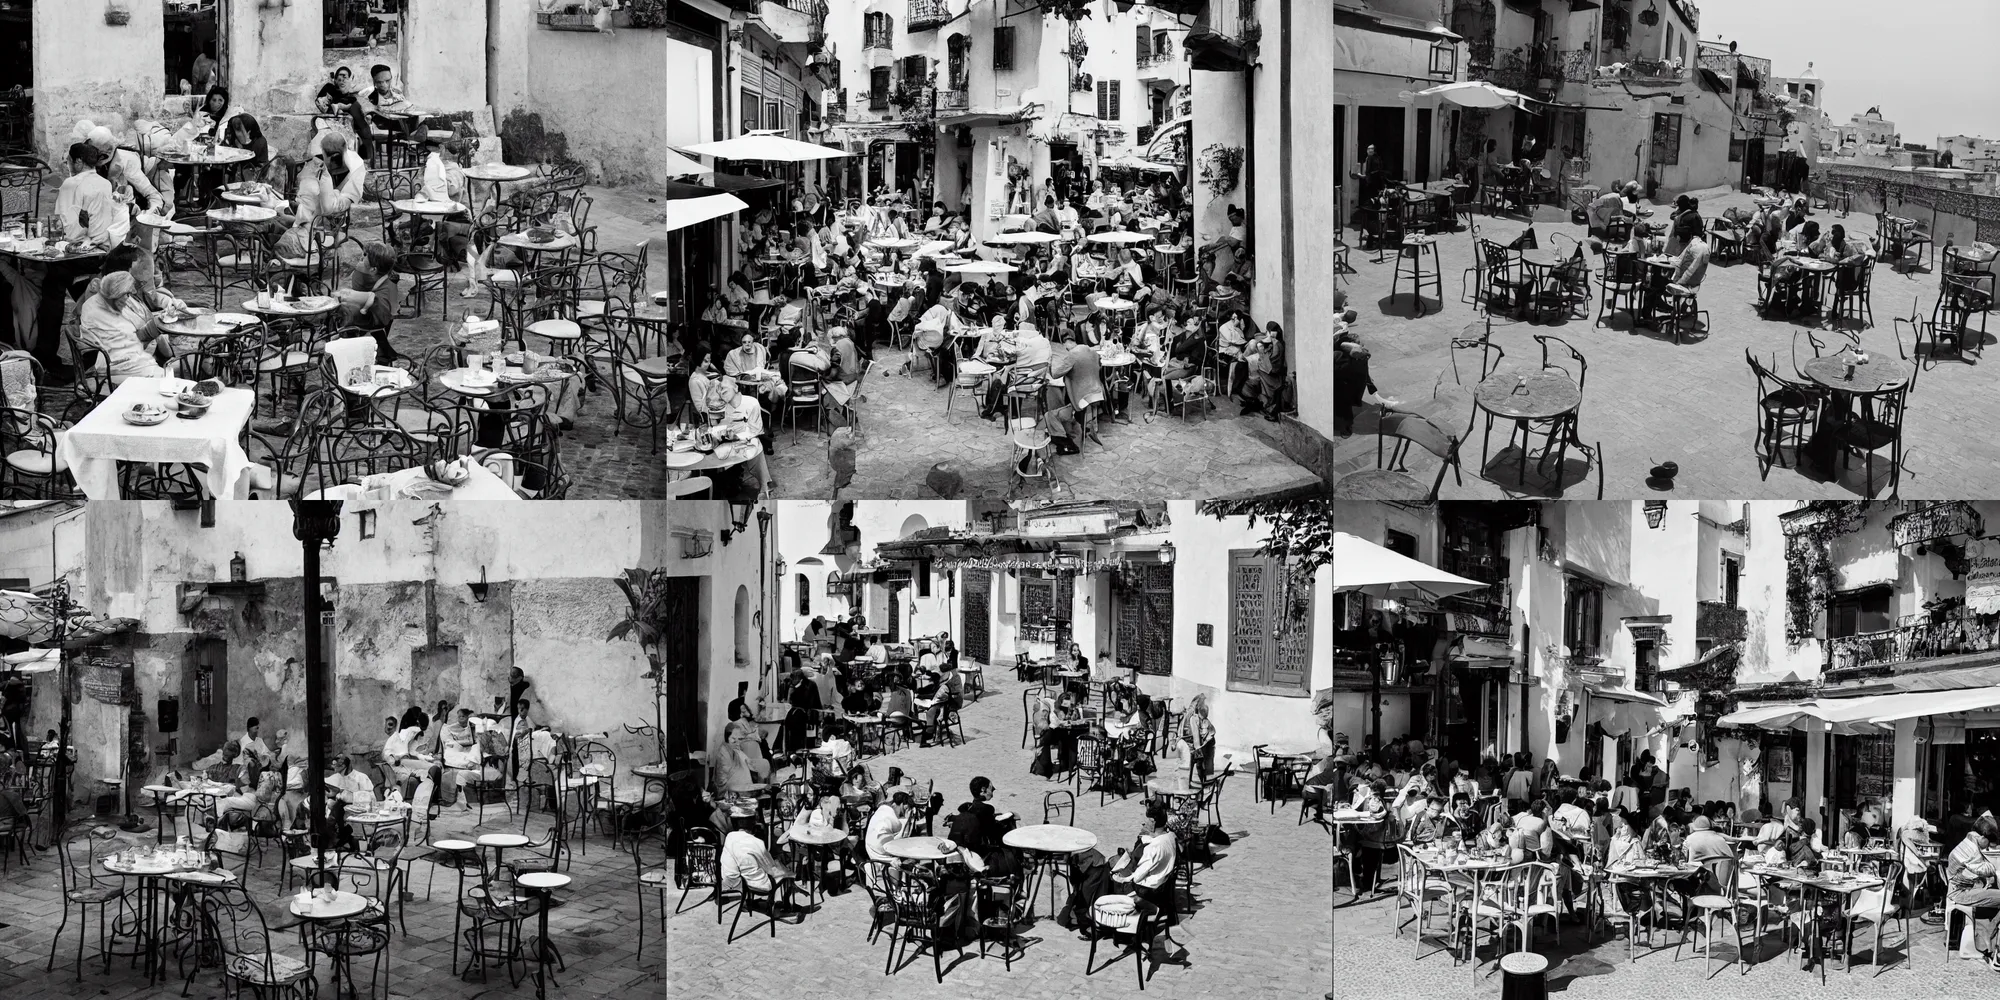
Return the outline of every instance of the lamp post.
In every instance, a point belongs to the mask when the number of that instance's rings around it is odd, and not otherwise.
[[[59,841],[68,818],[70,773],[69,754],[72,722],[71,683],[71,659],[68,654],[67,631],[71,608],[67,579],[57,576],[47,595],[52,620],[51,640],[57,652],[59,668],[60,727],[51,770],[51,782],[48,794],[55,804],[51,836]]]
[[[303,501],[295,499],[290,501],[294,516],[294,536],[302,542],[306,711],[308,754],[308,788],[313,846],[318,864],[323,865],[327,837],[325,787],[331,720],[327,710],[325,664],[321,625],[323,606],[320,590],[320,548],[338,537],[340,526],[341,501]]]

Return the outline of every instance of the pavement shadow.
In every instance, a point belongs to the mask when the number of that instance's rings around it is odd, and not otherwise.
[[[1434,296],[1415,296],[1408,293],[1398,293],[1378,300],[1377,307],[1381,315],[1392,318],[1415,319],[1441,312],[1444,305],[1443,298]],[[1422,305],[1426,300],[1437,303],[1434,307]],[[1398,303],[1407,297],[1409,301]]]

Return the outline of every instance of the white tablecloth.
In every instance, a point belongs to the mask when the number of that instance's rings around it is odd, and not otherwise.
[[[174,400],[157,392],[158,378],[130,377],[74,427],[61,436],[60,452],[85,495],[91,500],[118,499],[117,461],[207,465],[204,486],[212,497],[243,499],[249,494],[251,471],[260,467],[251,462],[238,441],[256,403],[252,391],[227,387],[217,396],[207,414],[190,421],[171,416],[161,424],[142,427],[126,423],[120,415],[142,401],[174,407]]]
[[[344,484],[314,492],[312,499],[345,500],[345,509],[353,511],[377,509],[387,500],[429,500],[448,501],[458,504],[473,504],[490,501],[500,503],[516,501],[522,499],[495,472],[482,465],[468,461],[469,473],[467,481],[445,494],[434,495],[408,490],[412,485],[428,481],[428,475],[422,466],[365,478],[364,484]],[[378,484],[386,487],[387,497],[367,488]]]

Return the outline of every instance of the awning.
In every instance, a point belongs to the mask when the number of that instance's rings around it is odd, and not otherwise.
[[[1039,114],[1036,105],[1028,105],[1010,111],[988,110],[973,110],[938,116],[935,121],[936,127],[943,128],[958,126],[976,127],[1014,124],[1035,118]]]
[[[1719,679],[1719,674],[1725,671],[1733,674],[1740,647],[1737,642],[1725,642],[1712,647],[1696,659],[1686,664],[1656,672],[1657,679],[1681,682],[1707,682]],[[1702,683],[1698,686],[1727,688],[1726,684]]]
[[[665,230],[669,232],[740,212],[749,206],[732,194],[717,194],[707,197],[666,201]]]
[[[1663,709],[1667,707],[1665,700],[1653,694],[1617,688],[1586,685],[1593,700],[1603,699],[1653,707]]]
[[[1851,700],[1868,703],[1864,708],[1866,721],[1878,724],[1892,724],[1898,721],[1967,712],[1983,711],[2000,707],[2000,687],[1977,690],[1937,691],[1881,695]]]
[[[1825,725],[1836,735],[1878,735],[1884,730],[1867,719],[1872,698],[1838,699],[1833,703],[1815,701],[1741,709],[1723,716],[1717,725],[1764,729],[1776,731],[1795,730],[1805,731]]]
[[[1464,635],[1454,658],[1464,661],[1467,666],[1476,668],[1491,667],[1512,667],[1516,660],[1507,639],[1476,635]]]
[[[1585,724],[1597,724],[1607,735],[1620,736],[1634,732],[1646,732],[1666,721],[1667,703],[1653,695],[1621,689],[1586,686],[1589,697],[1584,719]]]

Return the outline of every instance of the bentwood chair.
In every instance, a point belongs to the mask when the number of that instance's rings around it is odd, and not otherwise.
[[[305,998],[314,995],[312,969],[303,953],[280,947],[282,929],[272,924],[242,884],[207,890],[199,895],[201,920],[206,936],[219,947],[225,984],[232,995],[245,987],[259,997],[287,996]]]
[[[1880,890],[1860,893],[1850,898],[1848,907],[1842,911],[1843,951],[1843,972],[1851,972],[1856,926],[1874,929],[1870,952],[1870,964],[1876,976],[1881,973],[1882,931],[1890,921],[1900,924],[1903,959],[1913,969],[1914,947],[1911,935],[1909,896],[1905,889],[1902,864],[1898,859],[1885,862],[1880,873],[1885,882]]]
[[[98,876],[96,872],[98,858],[115,850],[118,844],[109,836],[94,834],[59,842],[62,902],[62,918],[52,938],[49,962],[44,971],[52,972],[56,953],[72,913],[76,914],[79,929],[77,933],[76,976],[80,982],[85,939],[88,935],[90,912],[95,909],[98,922],[98,950],[105,962],[105,972],[109,972],[112,953],[108,946],[113,908],[124,909],[125,892],[120,882]]]
[[[943,977],[941,954],[945,933],[943,917],[944,897],[937,876],[909,870],[901,879],[890,884],[889,895],[894,907],[894,923],[884,975],[899,971],[903,966],[900,960],[914,941],[919,959],[926,949],[932,954],[936,979],[941,985]],[[962,954],[964,949],[961,943],[956,949]]]
[[[1841,453],[1842,469],[1850,468],[1855,454],[1864,459],[1865,495],[1872,500],[1877,492],[1873,468],[1876,456],[1884,450],[1888,451],[1889,494],[1894,497],[1899,487],[1901,468],[1903,422],[1910,387],[1908,382],[1894,382],[1872,393],[1856,394],[1860,412],[1834,429],[1834,439]]]
[[[1737,962],[1740,973],[1747,973],[1749,968],[1740,912],[1746,905],[1757,906],[1754,901],[1747,904],[1740,899],[1739,860],[1734,858],[1724,858],[1704,864],[1713,887],[1722,891],[1700,893],[1683,899],[1681,904],[1685,915],[1681,936],[1675,947],[1675,960],[1679,957],[1681,945],[1688,943],[1691,934],[1700,931],[1705,979],[1712,973],[1711,957],[1715,919],[1726,919],[1735,933]]]

